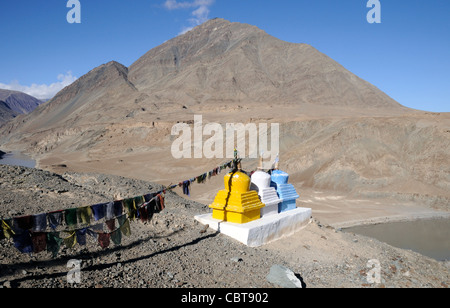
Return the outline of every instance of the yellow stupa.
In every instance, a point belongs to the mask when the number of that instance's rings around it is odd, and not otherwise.
[[[261,218],[261,210],[265,205],[261,202],[257,192],[255,191],[250,191],[251,178],[241,171],[233,171],[225,176],[224,180],[225,184],[225,190],[219,191],[213,203],[209,207],[213,209],[213,218],[216,219],[233,223],[244,224]]]

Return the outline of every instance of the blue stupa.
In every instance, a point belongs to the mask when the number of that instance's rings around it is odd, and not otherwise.
[[[279,198],[283,200],[279,205],[278,212],[280,213],[296,209],[296,201],[299,197],[293,185],[288,183],[289,179],[289,174],[280,170],[273,170],[271,177],[271,187],[275,188],[279,197]]]

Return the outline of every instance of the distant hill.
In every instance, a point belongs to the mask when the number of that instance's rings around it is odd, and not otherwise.
[[[43,101],[22,92],[0,89],[0,100],[5,102],[9,107],[10,109],[19,114],[26,114],[31,112],[39,105],[44,102]]]
[[[0,124],[6,122],[20,114],[27,114],[31,112],[38,106],[44,102],[34,97],[27,94],[21,92],[8,90],[0,89]]]
[[[134,102],[133,95],[138,92],[133,85],[127,80],[128,68],[116,62],[112,61],[94,69],[77,80],[72,85],[68,86],[55,95],[53,99],[38,107],[37,110],[27,117],[26,126],[30,124],[30,128],[53,127],[58,127],[62,126],[66,128],[118,120],[127,115],[127,102]]]
[[[0,100],[0,125],[3,123],[8,121],[16,117],[17,114],[13,111],[10,108],[5,102]]]

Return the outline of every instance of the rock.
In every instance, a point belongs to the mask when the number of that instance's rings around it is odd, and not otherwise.
[[[232,261],[236,263],[242,262],[243,260],[243,259],[238,257],[234,257],[230,259]]]
[[[178,282],[176,285],[179,287],[183,287],[181,286],[185,285],[185,282]]]
[[[279,265],[274,265],[270,270],[268,277],[267,275],[267,280],[272,284],[276,285],[282,288],[303,288],[302,283],[296,276],[294,272],[287,268],[283,266]]]

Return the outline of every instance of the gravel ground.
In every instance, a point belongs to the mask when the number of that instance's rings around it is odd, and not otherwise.
[[[122,245],[101,249],[93,239],[84,247],[76,246],[72,249],[62,248],[57,258],[53,260],[48,252],[31,255],[18,253],[10,240],[0,240],[0,287],[45,288],[110,288],[276,288],[266,278],[272,266],[278,264],[289,268],[301,278],[307,288],[327,287],[421,287],[446,288],[450,284],[449,273],[449,263],[439,262],[410,251],[401,250],[369,238],[336,230],[315,220],[306,228],[293,236],[259,248],[249,248],[227,237],[208,229],[194,220],[194,215],[209,212],[207,206],[183,198],[170,191],[166,196],[166,209],[147,224],[136,221],[131,223],[132,236],[123,238]],[[125,198],[141,195],[159,190],[160,186],[152,183],[119,177],[93,174],[66,173],[61,176],[40,170],[0,165],[0,216],[4,218],[41,213],[111,201],[116,197]],[[81,260],[81,281],[75,285],[67,282],[68,260]],[[377,259],[380,263],[380,283],[370,283],[367,274],[371,269],[367,267],[368,260]]]

